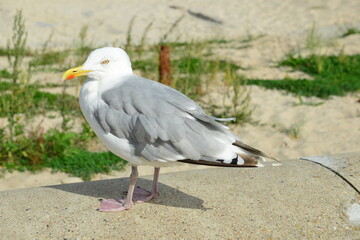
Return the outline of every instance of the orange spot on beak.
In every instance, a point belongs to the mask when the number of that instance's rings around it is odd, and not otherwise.
[[[75,75],[70,75],[65,79],[68,80],[75,78]]]

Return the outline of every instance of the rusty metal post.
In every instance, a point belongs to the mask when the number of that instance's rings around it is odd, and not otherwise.
[[[164,84],[170,86],[171,84],[172,79],[171,76],[171,70],[170,51],[170,47],[167,45],[162,45],[160,46],[159,63],[159,81]]]

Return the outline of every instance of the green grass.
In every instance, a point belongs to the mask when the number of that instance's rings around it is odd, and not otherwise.
[[[205,41],[210,44],[227,44],[233,42],[232,40],[218,39],[212,39]]]
[[[92,175],[98,173],[108,173],[112,170],[122,170],[127,164],[127,162],[110,152],[90,152],[86,150],[82,149],[73,148],[69,150],[65,156],[55,157],[51,157],[47,159],[48,162],[47,167],[49,167],[53,170],[68,173],[81,178],[86,181],[90,180]]]
[[[77,98],[67,94],[56,94],[39,91],[36,91],[34,95],[33,102],[37,108],[38,107],[42,106],[47,110],[59,110],[60,108],[64,111],[69,114],[78,115],[80,114],[80,109]]]
[[[351,35],[360,34],[360,30],[356,28],[348,28],[346,31],[341,37],[346,37]]]
[[[11,89],[11,83],[10,82],[6,82],[2,81],[1,83],[0,81],[0,91],[6,91]]]
[[[0,136],[2,139],[2,143],[0,146],[0,165],[11,171],[15,170],[22,171],[27,170],[34,171],[39,170],[45,167],[49,167],[56,171],[62,171],[80,177],[84,180],[90,180],[91,176],[96,173],[107,173],[113,169],[120,170],[126,165],[126,161],[108,152],[93,153],[86,150],[86,144],[89,139],[86,132],[81,133],[67,132],[61,132],[57,130],[51,130],[45,134],[38,130],[26,136],[20,133],[14,137],[7,137],[3,131],[0,131]]]
[[[307,35],[305,43],[307,49],[313,51],[320,47],[323,43],[323,41],[322,37],[318,32],[317,27],[315,23],[316,22],[314,22],[311,28],[307,33]]]
[[[296,57],[291,55],[279,64],[282,66],[288,66],[295,70],[302,71],[310,75],[315,79],[311,80],[305,79],[291,80],[287,79],[281,80],[248,80],[247,84],[263,86],[264,88],[283,90],[299,95],[306,96],[315,96],[321,98],[327,98],[332,95],[342,96],[350,92],[355,92],[360,90],[360,55],[344,56],[346,55],[332,56],[326,56],[312,55],[305,58],[300,56]]]
[[[174,72],[178,74],[178,76],[173,86],[178,90],[191,98],[196,100],[200,96],[204,95],[204,85],[208,84],[212,80],[210,76],[214,76],[218,72],[224,72],[228,70],[234,71],[240,68],[240,66],[234,64],[223,60],[208,60],[203,57],[184,57],[172,61],[172,67],[175,68]],[[207,80],[201,81],[206,76]]]
[[[43,113],[47,111],[57,111],[60,109],[70,115],[80,116],[80,110],[77,98],[67,94],[56,94],[45,92],[40,91],[35,87],[30,85],[27,89],[20,91],[16,94],[16,99],[26,99],[29,101],[25,103],[19,102],[15,100],[12,93],[7,93],[0,95],[0,117],[5,117],[9,114],[27,113],[29,115],[34,115]],[[11,88],[6,82],[0,82],[0,90],[7,90]],[[8,106],[13,106],[12,108],[8,108]]]
[[[13,56],[15,55],[14,52],[9,51],[7,48],[1,47],[0,48],[0,56],[9,56],[7,55]],[[34,55],[33,51],[29,49],[25,49],[25,56],[33,57],[32,56]]]
[[[6,69],[4,69],[0,71],[0,78],[6,78],[8,79],[12,78],[12,74]]]
[[[143,59],[139,60],[136,60],[132,61],[132,68],[138,70],[139,70],[146,73],[147,72],[152,72],[157,70],[158,69],[158,65],[157,62],[151,59]]]
[[[30,66],[34,67],[41,66],[58,65],[64,63],[64,60],[69,56],[70,52],[69,50],[65,50],[63,51],[46,51],[38,53],[35,53],[33,58],[30,62]]]
[[[228,62],[224,60],[214,61],[216,60],[207,60],[203,58],[199,57],[198,58],[194,57],[185,57],[187,58],[182,58],[177,60],[173,60],[172,62],[172,66],[176,66],[179,70],[180,73],[192,74],[201,71],[205,74],[209,73],[210,69],[216,69],[219,71],[225,72],[227,69],[227,67],[229,67],[234,71],[240,69],[241,67],[235,64]]]

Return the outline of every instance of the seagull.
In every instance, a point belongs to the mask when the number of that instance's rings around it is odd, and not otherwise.
[[[207,115],[197,103],[178,91],[161,83],[138,76],[133,73],[130,60],[126,52],[122,48],[106,47],[93,50],[83,65],[67,70],[63,76],[63,80],[69,80],[86,74],[88,78],[81,88],[79,98],[80,106],[83,114],[93,130],[108,150],[131,163],[130,183],[126,198],[122,199],[110,199],[102,200],[98,210],[104,212],[116,212],[131,209],[133,202],[146,202],[159,196],[158,183],[160,168],[185,163],[229,167],[255,167],[269,165],[269,159],[276,159],[242,142],[239,137],[235,136],[228,127],[219,122],[232,120],[217,118]],[[154,167],[153,185],[151,192],[136,186],[139,165],[149,165]]]

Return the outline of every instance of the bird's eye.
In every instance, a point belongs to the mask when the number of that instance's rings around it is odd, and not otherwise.
[[[104,60],[100,63],[103,64],[107,64],[111,61],[108,60]]]

